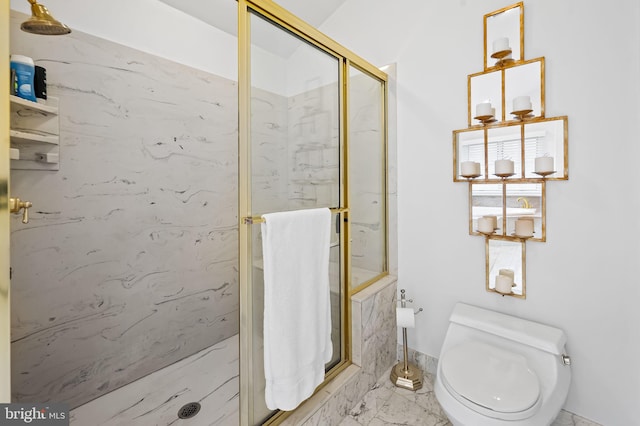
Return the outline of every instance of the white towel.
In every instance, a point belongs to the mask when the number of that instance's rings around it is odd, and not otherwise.
[[[332,359],[329,272],[329,260],[331,225],[331,214],[329,209],[323,208],[267,214],[263,215],[262,233],[264,268],[264,362],[266,383],[265,394],[266,405],[269,409],[292,410],[311,395],[315,389],[324,379],[324,364]]]

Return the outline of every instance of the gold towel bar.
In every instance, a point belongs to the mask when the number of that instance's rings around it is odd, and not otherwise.
[[[266,221],[261,217],[257,216],[254,216],[250,217],[243,217],[242,219],[242,223],[247,224],[265,223],[264,222]],[[344,213],[349,211],[349,209],[347,208],[330,208],[331,213],[334,214]]]

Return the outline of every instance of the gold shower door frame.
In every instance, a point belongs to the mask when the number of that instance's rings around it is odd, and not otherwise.
[[[325,379],[319,389],[351,364],[351,338],[350,333],[351,315],[349,307],[350,296],[388,273],[388,267],[377,277],[355,289],[350,289],[350,238],[348,170],[349,159],[348,138],[348,101],[349,67],[354,67],[380,82],[383,114],[384,148],[386,153],[387,140],[386,131],[387,74],[347,49],[270,0],[238,0],[238,38],[239,142],[239,199],[238,222],[239,229],[240,329],[240,425],[251,426],[255,424],[252,391],[254,383],[253,359],[254,351],[252,338],[253,308],[251,245],[251,226],[243,218],[252,217],[251,195],[250,126],[251,89],[250,62],[251,47],[250,30],[250,13],[261,15],[314,46],[339,60],[340,72],[339,80],[340,154],[340,206],[331,206],[338,208],[342,217],[340,233],[341,260],[340,264],[342,305],[341,342],[341,358],[337,365],[325,374]],[[278,424],[287,417],[290,412],[278,412],[264,424]],[[386,182],[387,168],[385,155],[385,163],[381,165],[384,171],[385,181],[384,190],[386,195]],[[388,223],[388,212],[385,210],[385,222]]]
[[[9,123],[10,109],[9,94],[6,83],[0,92],[0,403],[11,403],[10,378],[11,367],[10,360],[10,271],[10,229],[8,203],[9,191],[10,162],[9,157]],[[8,0],[0,5],[0,59],[0,82],[9,82],[9,12],[10,8]]]

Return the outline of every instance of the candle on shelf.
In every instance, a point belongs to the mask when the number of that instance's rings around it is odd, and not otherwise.
[[[509,41],[510,40],[506,37],[502,37],[493,41],[493,53],[505,51],[510,50]]]
[[[487,102],[483,102],[476,105],[476,117],[480,117],[493,116],[491,103]]]
[[[465,177],[468,176],[476,176],[480,175],[480,163],[472,161],[466,161],[461,163],[461,175]]]
[[[493,233],[494,231],[494,226],[493,221],[491,218],[485,217],[480,217],[477,222],[478,224],[478,231],[482,233],[489,234]]]
[[[512,289],[514,281],[513,277],[506,275],[497,275],[495,281],[495,290],[500,293],[504,294],[508,294],[512,293]]]
[[[554,158],[549,156],[543,156],[535,158],[535,172],[540,173],[554,172]]]
[[[495,163],[495,174],[498,175],[510,175],[514,173],[514,163],[512,160],[506,159],[502,159],[500,160],[496,160]]]
[[[521,111],[532,110],[532,106],[531,101],[529,96],[518,96],[520,97],[515,97],[513,101],[513,111]]]
[[[489,218],[492,222],[493,229],[497,229],[497,216],[493,215],[485,215],[484,218]]]
[[[534,225],[533,220],[520,218],[515,221],[515,232],[516,236],[521,237],[529,237],[533,236]]]
[[[510,269],[500,269],[499,271],[499,275],[502,275],[509,276],[511,279],[513,281],[515,277],[514,271]]]

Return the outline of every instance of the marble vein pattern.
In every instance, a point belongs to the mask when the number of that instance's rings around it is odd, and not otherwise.
[[[383,129],[381,82],[363,73],[352,71],[349,80],[349,149],[351,206],[350,219],[352,226],[352,267],[369,273],[361,274],[357,281],[352,279],[352,286],[355,287],[375,277],[384,270],[386,241],[387,230],[385,226],[386,207],[385,202],[385,179],[384,175],[385,153],[385,141]]]
[[[387,369],[362,399],[352,407],[349,413],[339,425],[342,426],[405,424],[405,425],[438,426],[450,426],[451,424],[437,402],[433,388],[433,376],[427,373],[422,388],[415,392],[394,386],[389,379],[390,369]]]
[[[394,386],[389,379],[390,369],[388,369],[362,398],[350,410],[347,416],[340,422],[338,426],[359,426],[398,425],[447,426],[451,425],[439,404],[434,394],[433,385],[435,377],[433,374],[426,372],[423,387],[415,392]],[[599,424],[563,410],[558,416],[551,426],[601,426]]]
[[[33,203],[30,222],[24,226],[16,215],[11,221],[12,293],[12,376],[15,401],[63,401],[75,407],[213,345],[238,333],[237,138],[237,83],[77,31],[63,38],[34,36],[18,30],[23,14],[11,13],[11,52],[29,56],[47,70],[48,94],[60,99],[60,171],[13,170],[10,192]]]
[[[205,349],[168,367],[153,373],[79,407],[70,412],[70,423],[74,426],[118,426],[122,425],[135,426],[165,425],[216,426],[237,426],[239,422],[239,379],[238,334],[215,345]],[[201,409],[197,415],[189,419],[178,419],[178,411],[183,405],[192,402],[201,403]]]

